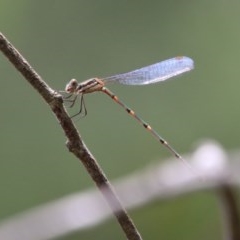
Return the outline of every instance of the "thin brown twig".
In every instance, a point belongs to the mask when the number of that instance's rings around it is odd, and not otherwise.
[[[224,183],[218,187],[218,195],[220,200],[222,213],[223,217],[222,216],[223,223],[225,230],[225,238],[223,239],[236,240],[240,240],[240,229],[239,208],[238,206],[236,193],[233,186],[226,184],[228,183]]]
[[[102,170],[93,156],[87,148],[81,138],[80,135],[68,115],[64,108],[63,103],[62,96],[58,94],[46,84],[46,83],[23,57],[17,50],[7,39],[0,31],[0,49],[3,53],[15,67],[24,77],[38,92],[43,98],[50,107],[57,118],[67,138],[67,146],[70,152],[72,152],[83,164],[93,180],[99,189],[103,194],[106,200],[109,204],[122,229],[129,240],[140,240],[141,237],[136,227],[119,200],[112,187]]]

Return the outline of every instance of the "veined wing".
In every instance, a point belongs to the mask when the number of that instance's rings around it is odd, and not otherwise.
[[[162,81],[164,81],[170,78],[191,70],[194,68],[194,63],[192,59],[188,57],[182,56],[181,57],[177,57],[170,59],[162,61],[158,63],[141,68],[130,72],[116,75],[104,78],[103,81],[108,82],[117,82],[121,84],[132,85],[145,85],[155,83]]]

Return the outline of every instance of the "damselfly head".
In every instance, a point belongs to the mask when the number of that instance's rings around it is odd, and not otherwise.
[[[67,93],[72,93],[76,92],[76,91],[78,84],[77,80],[75,79],[71,79],[69,83],[66,85],[65,90]]]

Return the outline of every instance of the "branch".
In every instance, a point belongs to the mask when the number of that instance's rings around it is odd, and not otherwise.
[[[58,94],[54,90],[49,87],[32,67],[14,47],[0,31],[0,49],[3,53],[15,67],[24,77],[38,92],[42,96],[45,101],[51,108],[58,120],[67,138],[67,146],[70,152],[72,152],[83,164],[93,180],[97,186],[104,196],[109,205],[123,230],[129,240],[137,240],[141,239],[141,237],[129,216],[119,200],[112,187],[108,180],[95,159],[89,151],[81,139],[80,135],[68,115],[64,108],[63,103],[62,96]]]
[[[239,209],[237,201],[236,190],[231,186],[227,184],[222,184],[224,185],[220,186],[217,192],[219,196],[221,211],[222,209],[222,220],[225,231],[225,238],[223,239],[235,240],[239,240],[240,238],[240,230],[239,225],[240,227]]]
[[[199,181],[199,177],[186,169],[186,167],[174,158],[149,164],[146,167],[114,181],[113,184],[124,205],[128,209],[133,209],[140,208],[152,202],[160,201],[202,191],[206,192],[206,190],[215,196],[221,213],[222,226],[224,239],[233,240],[240,240],[240,228],[238,199],[236,193],[240,185],[240,177],[239,173],[240,165],[239,160],[240,156],[240,152],[227,152],[218,144],[209,141],[199,146],[193,153],[183,156],[190,160],[191,166],[204,177],[204,181]],[[79,231],[95,227],[111,217],[111,212],[101,195],[96,189],[87,189],[87,190],[70,194],[60,198],[24,211],[1,221],[0,222],[0,239],[6,239],[10,240],[21,239],[40,240],[56,238],[69,234],[74,231]]]

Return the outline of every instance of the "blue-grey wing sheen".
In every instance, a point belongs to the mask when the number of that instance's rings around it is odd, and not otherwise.
[[[191,70],[194,68],[194,63],[192,59],[188,57],[183,56],[181,57],[177,57],[170,59],[151,65],[142,68],[126,73],[116,75],[109,77],[103,79],[103,81],[110,82],[117,82],[122,84],[131,85],[142,85],[156,83],[162,81],[164,81],[170,78]]]

